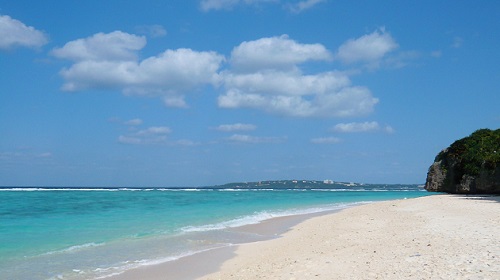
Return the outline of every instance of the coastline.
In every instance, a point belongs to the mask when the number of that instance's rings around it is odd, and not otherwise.
[[[228,230],[234,232],[240,232],[256,236],[260,236],[260,241],[247,241],[243,243],[226,246],[207,250],[182,257],[174,260],[156,264],[139,267],[125,271],[119,274],[98,279],[113,280],[133,280],[137,279],[152,280],[162,280],[166,279],[187,280],[196,279],[217,271],[222,263],[236,256],[235,252],[239,246],[277,239],[280,238],[295,226],[309,219],[325,215],[329,215],[341,211],[346,208],[305,214],[298,214],[271,218],[256,224],[252,224],[236,227]]]
[[[234,246],[209,251],[184,258],[177,261],[128,271],[120,275],[105,279],[175,279],[200,279],[204,280],[227,279],[427,279],[500,279],[500,197],[434,195],[414,199],[379,202],[345,209],[335,213],[309,218],[292,227],[279,238]],[[166,275],[177,275],[172,278]]]

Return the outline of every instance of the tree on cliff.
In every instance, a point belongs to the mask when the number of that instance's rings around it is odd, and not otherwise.
[[[452,193],[500,193],[500,129],[495,130],[485,129],[479,129],[467,137],[456,141],[436,156],[434,164],[429,169],[425,188],[429,191],[440,191]]]

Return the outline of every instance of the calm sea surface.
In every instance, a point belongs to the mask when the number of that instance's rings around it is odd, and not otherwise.
[[[119,273],[127,269],[176,259],[193,253],[234,244],[268,238],[257,234],[238,231],[237,227],[256,223],[274,217],[330,211],[368,202],[424,196],[429,194],[416,186],[378,185],[365,186],[297,189],[272,188],[256,189],[201,188],[197,189],[129,189],[113,188],[109,189],[37,188],[0,188],[0,279],[91,279]]]

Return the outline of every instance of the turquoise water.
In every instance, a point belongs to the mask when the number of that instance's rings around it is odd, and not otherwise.
[[[289,215],[313,213],[345,208],[359,203],[424,196],[429,194],[416,187],[400,187],[370,188],[366,186],[362,188],[342,189],[212,189],[208,188],[194,189],[0,189],[0,279],[90,279],[118,273],[137,266],[172,260],[190,254],[213,248],[267,238],[256,234],[234,230],[239,226],[257,223],[270,218]]]

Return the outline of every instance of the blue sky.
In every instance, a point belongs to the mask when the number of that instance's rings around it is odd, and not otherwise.
[[[368,183],[423,183],[429,166],[438,152],[454,141],[482,128],[500,128],[500,1],[377,1],[306,0],[302,1],[266,0],[138,1],[52,1],[0,1],[0,186],[204,186],[239,181],[254,181],[274,179],[327,179]]]

